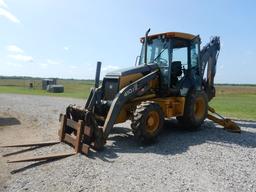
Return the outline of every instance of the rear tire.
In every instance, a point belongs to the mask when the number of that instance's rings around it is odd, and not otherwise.
[[[177,120],[179,124],[186,129],[192,131],[194,131],[198,129],[204,121],[207,116],[208,112],[208,101],[206,93],[203,91],[200,92],[196,91],[191,91],[186,98],[184,112],[183,116],[176,117]]]
[[[164,116],[163,112],[161,108],[158,104],[151,101],[145,101],[147,102],[143,102],[139,105],[137,107],[134,113],[131,125],[132,130],[135,137],[138,141],[143,142],[152,141],[158,135],[162,128],[164,123]]]

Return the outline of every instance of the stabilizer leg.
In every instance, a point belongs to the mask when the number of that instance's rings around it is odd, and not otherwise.
[[[225,118],[219,114],[214,110],[214,108],[209,107],[208,110],[213,114],[208,114],[207,118],[218,124],[222,126],[228,131],[236,133],[241,133],[241,128],[233,121],[231,119]]]

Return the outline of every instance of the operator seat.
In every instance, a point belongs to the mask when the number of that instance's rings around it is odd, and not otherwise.
[[[171,86],[172,88],[176,88],[178,80],[178,76],[179,78],[182,74],[182,66],[181,61],[173,61],[171,67]]]

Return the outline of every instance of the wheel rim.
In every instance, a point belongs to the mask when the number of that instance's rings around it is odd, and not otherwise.
[[[196,98],[196,99],[194,107],[194,114],[196,119],[199,120],[203,118],[204,118],[205,108],[205,103],[203,98],[201,97],[200,97]]]
[[[147,132],[152,133],[153,133],[158,129],[160,120],[159,115],[156,111],[151,111],[150,113],[149,111],[148,117],[146,122],[147,124]]]

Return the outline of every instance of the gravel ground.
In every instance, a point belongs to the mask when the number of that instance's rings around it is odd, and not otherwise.
[[[78,191],[194,191],[198,192],[213,191],[238,191],[256,191],[256,122],[237,121],[242,128],[242,134],[229,133],[209,121],[205,122],[198,132],[188,132],[175,128],[175,122],[168,120],[162,133],[154,144],[149,146],[139,146],[134,140],[129,127],[130,123],[119,124],[114,128],[105,148],[102,152],[91,152],[88,157],[79,154],[64,159],[47,162],[7,164],[6,160],[11,158],[34,155],[40,155],[50,153],[72,151],[70,147],[64,144],[40,148],[11,156],[7,154],[21,150],[17,148],[11,149],[0,148],[0,191],[45,191],[49,192]],[[82,106],[85,101],[79,100],[55,97],[0,94],[0,145],[36,141],[44,141],[57,139],[58,121],[59,112],[64,112],[66,106],[72,102]]]

